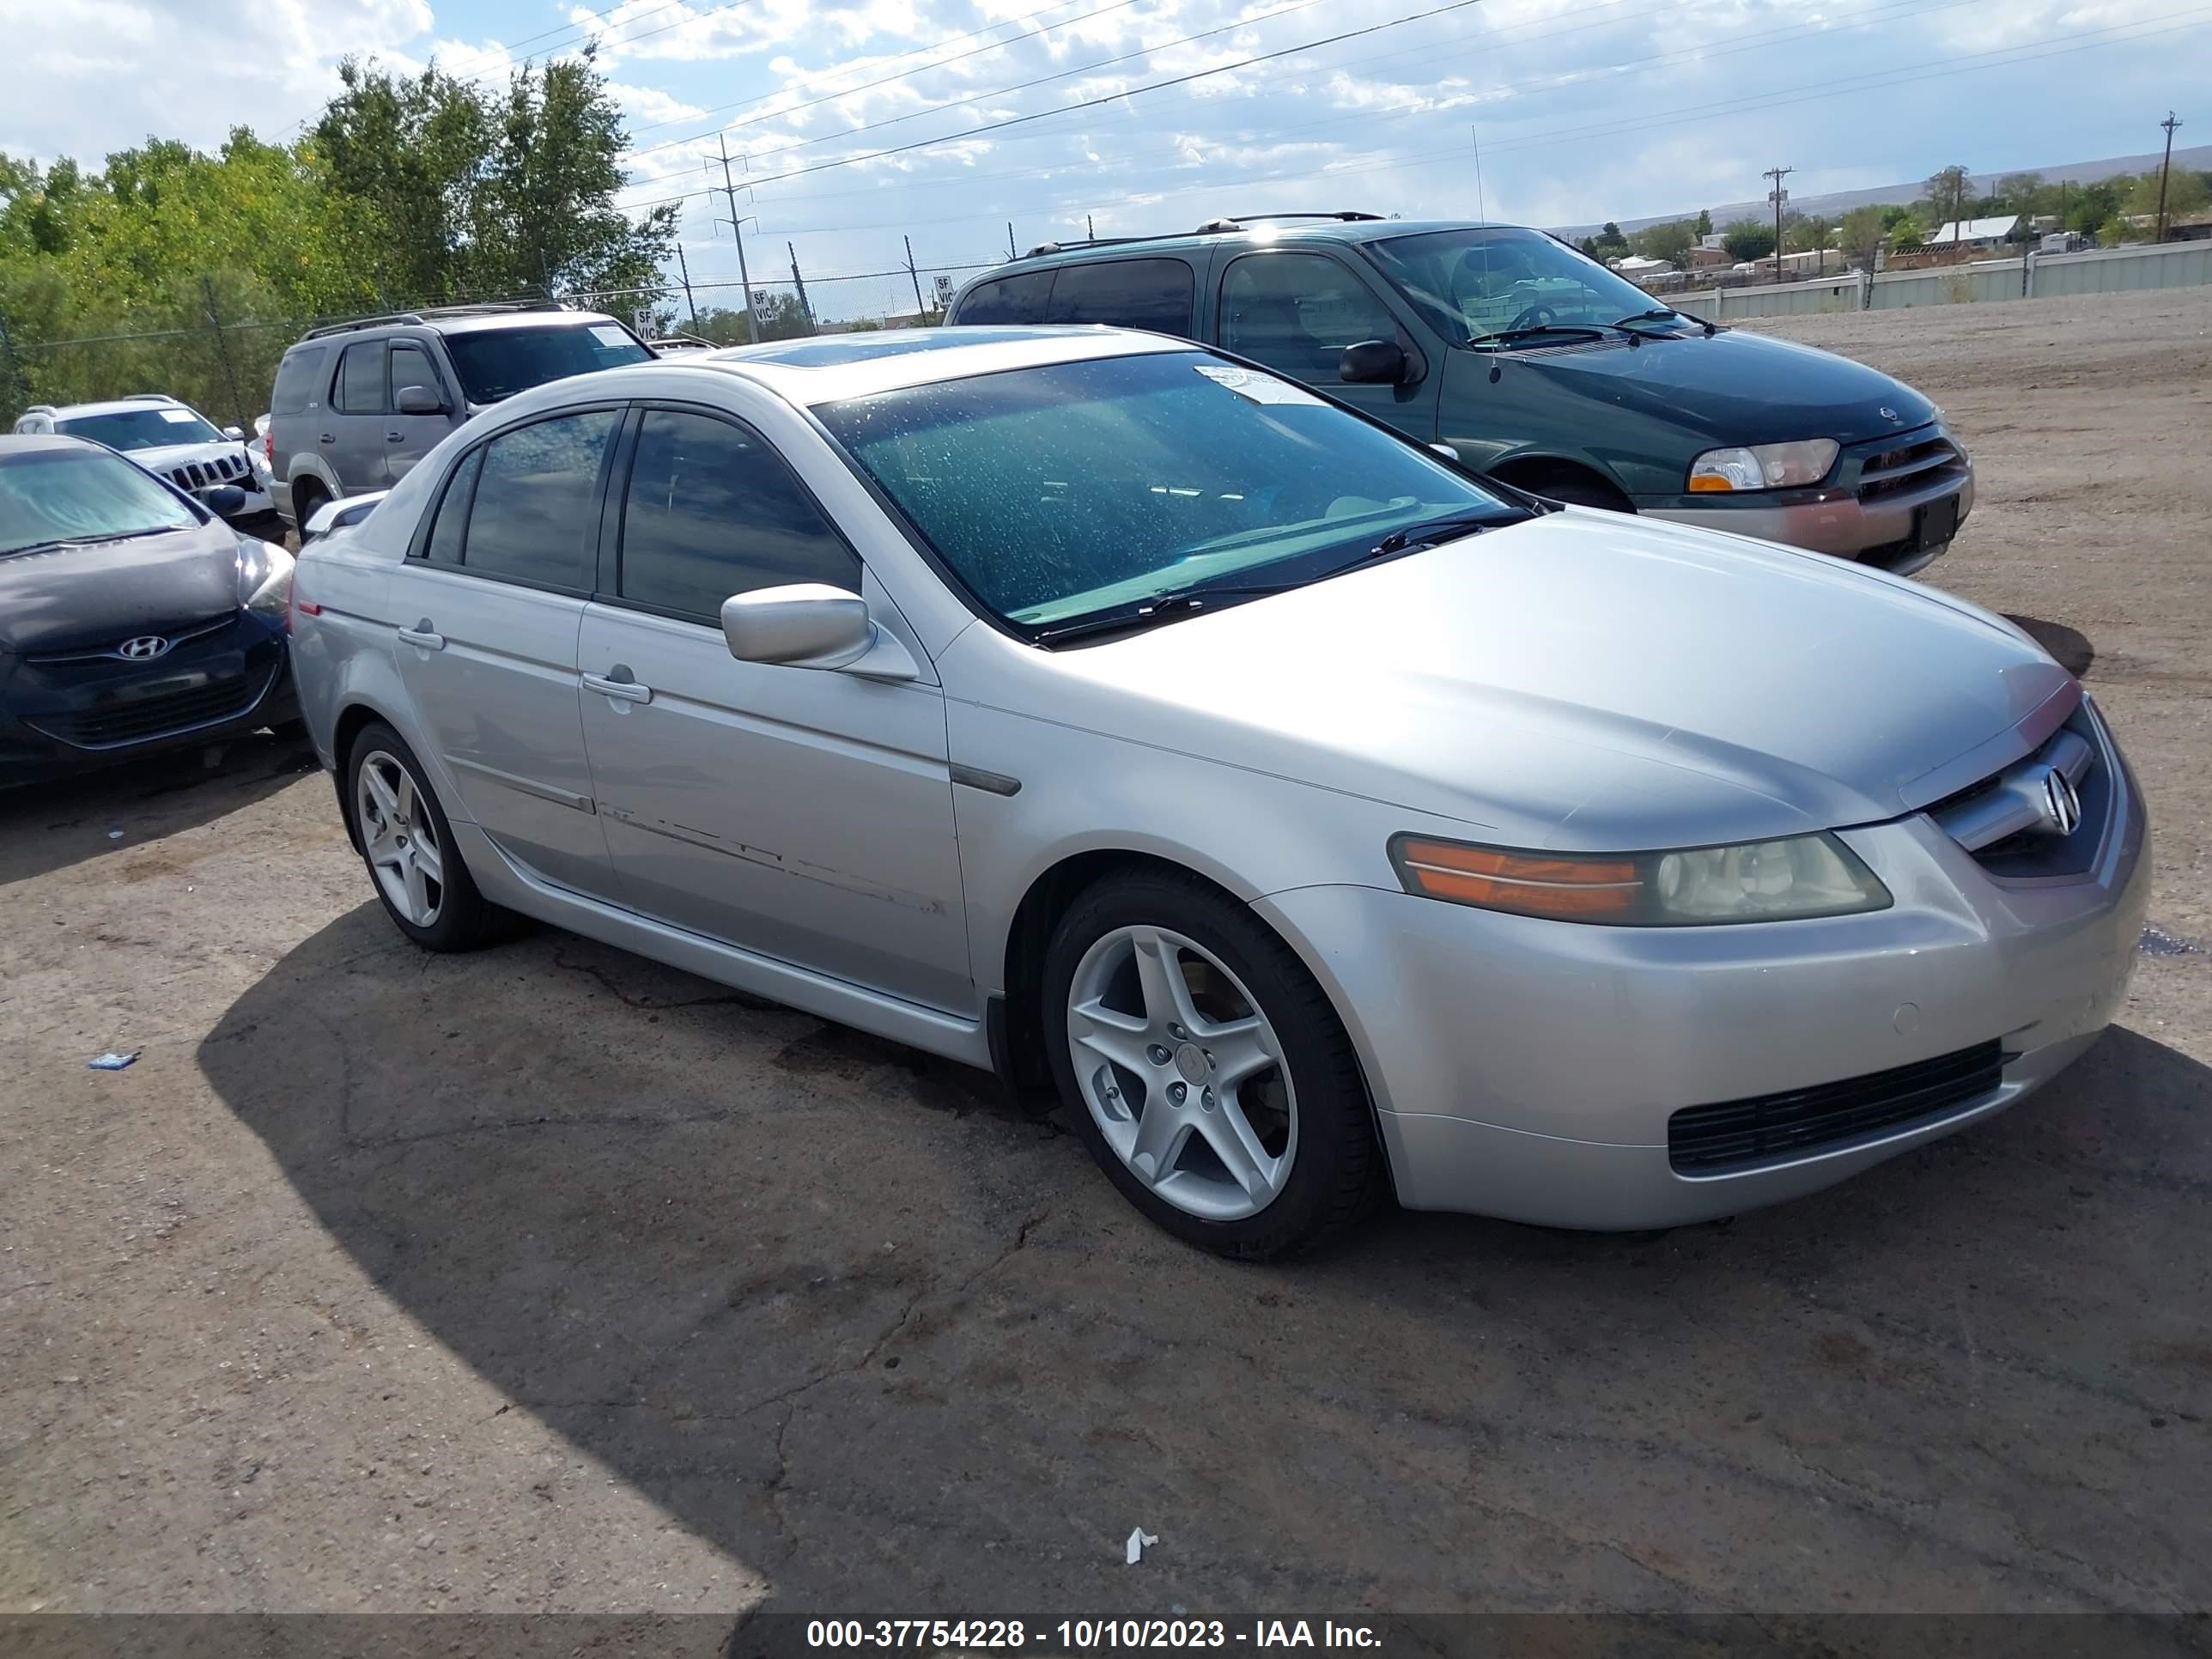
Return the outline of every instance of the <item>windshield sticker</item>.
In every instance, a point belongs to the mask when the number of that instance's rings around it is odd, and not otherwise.
[[[191,410],[180,409],[164,409],[159,411],[162,420],[168,422],[184,424],[196,423],[198,417]]]
[[[1283,380],[1228,365],[1205,363],[1194,365],[1197,374],[1257,404],[1317,405],[1322,401],[1301,387]]]
[[[590,332],[601,345],[612,348],[624,347],[630,343],[629,337],[621,326],[613,325],[591,325]]]

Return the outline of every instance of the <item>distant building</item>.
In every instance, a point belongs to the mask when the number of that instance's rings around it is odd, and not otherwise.
[[[1948,223],[1923,240],[1923,247],[1948,251],[1953,249],[1993,249],[2007,242],[2021,222],[2022,216],[2011,214]]]

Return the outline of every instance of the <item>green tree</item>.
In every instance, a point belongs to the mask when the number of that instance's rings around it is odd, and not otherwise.
[[[1843,215],[1838,227],[1838,243],[1847,262],[1863,270],[1873,270],[1888,229],[1881,207],[1870,205],[1850,209]]]
[[[1774,251],[1775,239],[1772,227],[1757,219],[1747,217],[1732,222],[1723,228],[1723,246],[1731,258],[1740,263],[1765,258]]]
[[[1629,240],[1633,251],[1643,257],[1679,263],[1685,259],[1695,240],[1691,222],[1683,220],[1662,222],[1639,230]]]
[[[2116,216],[2097,230],[2098,245],[2106,247],[2118,246],[2127,241],[2145,240],[2145,234],[2138,229],[2124,216]]]
[[[1701,209],[1693,225],[1693,235],[1699,240],[1713,234],[1713,224],[1710,210]]]
[[[1927,208],[1925,222],[1936,227],[1970,216],[1974,203],[1970,172],[1965,166],[1956,164],[1939,169],[1926,180],[1922,198]]]
[[[2197,212],[2212,202],[2212,188],[2208,188],[2205,174],[2188,168],[2174,168],[2168,180],[2166,207],[2169,221],[2178,216]],[[2155,215],[2159,207],[2160,182],[2158,171],[2153,169],[2138,177],[2126,197],[2124,211],[2133,214]]]

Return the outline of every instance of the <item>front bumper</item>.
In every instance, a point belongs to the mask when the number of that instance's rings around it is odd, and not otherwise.
[[[1930,471],[1924,480],[1883,481],[1872,488],[1860,477],[1865,444],[1846,451],[1834,483],[1817,489],[1725,495],[1675,495],[1637,498],[1640,514],[1698,527],[1762,539],[1863,562],[1902,576],[1915,574],[1948,550],[1951,538],[1972,512],[1976,492],[1971,461],[1953,444],[1956,465]],[[1905,447],[1933,440],[1951,443],[1940,428],[1927,428],[1893,441]]]
[[[1273,895],[1255,908],[1301,948],[1345,1018],[1365,1068],[1400,1200],[1409,1207],[1464,1211],[1546,1224],[1601,1230],[1653,1228],[1730,1214],[1815,1190],[2003,1109],[2039,1086],[2087,1048],[2121,1004],[2148,903],[2147,823],[2139,790],[2108,741],[2109,759],[2123,779],[2094,867],[2078,878],[1999,881],[1923,814],[1841,834],[1894,895],[1893,908],[1869,915],[1802,921],[1686,928],[1606,928],[1510,916],[1362,886],[1315,887]],[[2005,1057],[1996,1086],[1912,1119],[1710,1174],[1681,1174],[1669,1156],[1669,1117],[1681,1109],[1779,1094],[1929,1060],[1996,1040]]]
[[[216,744],[297,719],[298,705],[281,623],[244,611],[234,623],[217,634],[180,645],[167,657],[145,665],[94,657],[58,661],[21,660],[9,663],[0,689],[0,789],[83,774],[161,752]]]

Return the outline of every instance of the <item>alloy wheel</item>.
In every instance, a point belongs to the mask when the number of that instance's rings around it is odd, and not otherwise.
[[[1207,1220],[1238,1220],[1257,1213],[1279,1194],[1291,1171],[1298,1134],[1295,1091],[1274,1030],[1246,988],[1219,958],[1187,937],[1153,927],[1125,927],[1107,933],[1091,945],[1076,968],[1069,990],[1066,1030],[1073,1069],[1086,1106],[1114,1154],[1155,1194],[1188,1213]]]
[[[367,859],[386,900],[401,917],[415,927],[427,928],[435,924],[444,901],[443,856],[425,793],[404,763],[390,752],[380,750],[367,753],[357,768],[356,811]]]

